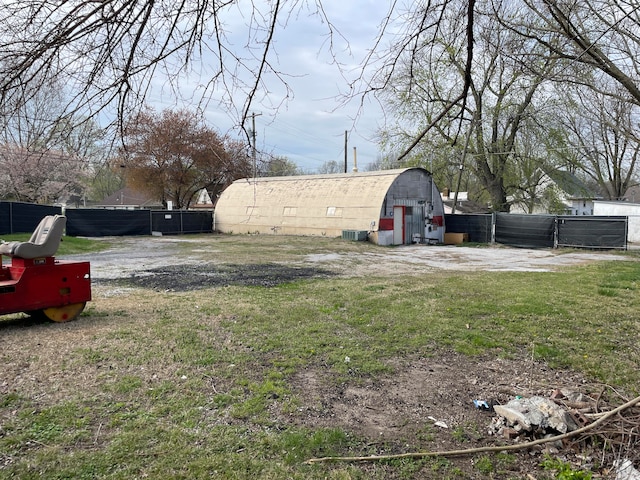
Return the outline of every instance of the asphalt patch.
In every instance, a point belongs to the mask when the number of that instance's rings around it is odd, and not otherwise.
[[[336,274],[331,271],[319,268],[290,266],[281,264],[269,263],[265,264],[244,264],[240,265],[228,264],[219,265],[207,264],[189,264],[165,266],[147,270],[142,270],[123,278],[96,281],[95,283],[147,288],[159,291],[190,291],[214,287],[222,287],[231,285],[273,287],[285,283],[289,283],[294,281],[320,277],[325,278]]]

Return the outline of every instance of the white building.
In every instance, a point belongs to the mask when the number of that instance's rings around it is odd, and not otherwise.
[[[510,213],[521,214],[549,214],[547,213],[566,215],[594,215],[594,201],[596,197],[573,173],[562,170],[552,170],[546,171],[539,170],[540,177],[530,199],[521,194],[517,197],[512,197],[508,200],[512,202]]]
[[[594,215],[603,216],[628,216],[628,226],[627,241],[633,243],[640,243],[640,204],[638,203],[623,202],[617,201],[594,201]]]

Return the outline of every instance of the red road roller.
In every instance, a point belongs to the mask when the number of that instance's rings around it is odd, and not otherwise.
[[[0,271],[0,315],[23,312],[33,316],[43,316],[55,322],[65,322],[73,320],[78,317],[91,297],[90,262],[76,262],[56,260],[54,256],[60,244],[66,223],[66,217],[62,215],[51,215],[43,218],[28,242],[0,242],[0,264],[3,256],[11,257],[11,264],[2,264]]]

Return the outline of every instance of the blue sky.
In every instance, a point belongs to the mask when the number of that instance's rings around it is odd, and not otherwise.
[[[284,76],[280,79],[272,75],[265,76],[268,93],[259,98],[250,110],[256,114],[257,148],[261,151],[290,159],[306,172],[313,173],[326,162],[335,161],[344,164],[344,134],[348,132],[347,153],[350,171],[353,166],[353,148],[357,147],[357,162],[360,170],[377,158],[379,150],[376,140],[376,133],[383,124],[382,110],[374,99],[366,99],[362,106],[360,96],[344,104],[342,95],[348,92],[349,81],[360,74],[359,65],[376,37],[380,23],[389,9],[389,2],[377,0],[324,0],[323,4],[326,14],[344,38],[333,35],[335,58],[329,52],[327,25],[302,3],[294,15],[278,25],[270,61]],[[215,91],[204,110],[208,124],[221,132],[236,136],[238,112],[245,98],[240,92],[234,100],[235,112],[219,107]],[[247,43],[246,30],[247,15],[239,11],[236,17],[231,16],[226,24],[229,40],[240,49]],[[196,101],[201,84],[207,77],[207,68],[202,64],[200,74],[192,74],[181,82],[184,96]],[[159,109],[171,107],[172,100],[164,88],[163,94],[152,95],[149,102]],[[194,107],[187,102],[177,104],[187,108]],[[290,91],[286,91],[282,78],[289,85]],[[335,65],[336,58],[342,67]]]

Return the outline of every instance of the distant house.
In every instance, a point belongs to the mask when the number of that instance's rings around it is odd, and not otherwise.
[[[458,192],[457,196],[447,188],[444,188],[441,193],[445,214],[449,214],[453,213],[458,214],[471,214],[490,213],[490,210],[485,206],[477,202],[468,199],[468,192]],[[455,201],[456,203],[455,212],[453,206]]]
[[[634,185],[627,189],[621,201],[633,203],[640,204],[640,185]]]
[[[576,175],[565,170],[548,170],[541,173],[536,189],[531,209],[531,199],[511,197],[511,213],[522,213],[545,214],[549,213],[567,215],[594,215],[594,201],[597,197]]]
[[[147,209],[163,208],[162,202],[153,199],[146,194],[147,193],[137,191],[128,187],[125,187],[108,196],[101,202],[100,202],[94,206],[98,208],[113,209],[124,209],[128,210]]]
[[[640,243],[640,203],[634,203],[622,201],[594,201],[594,214],[600,216],[626,216],[628,219],[627,241],[634,243]]]
[[[190,209],[199,210],[206,210],[213,209],[214,205],[210,195],[207,190],[203,188],[197,193],[194,202],[191,204]]]

